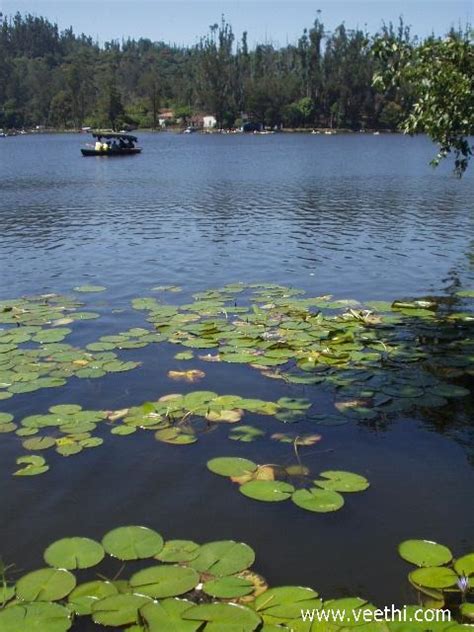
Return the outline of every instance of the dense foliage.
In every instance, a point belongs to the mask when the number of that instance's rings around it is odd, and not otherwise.
[[[75,128],[85,125],[122,125],[126,122],[140,126],[157,127],[160,108],[173,108],[175,115],[185,123],[196,113],[215,114],[219,125],[229,126],[240,123],[244,113],[252,121],[271,126],[301,127],[310,126],[359,128],[366,127],[396,128],[409,101],[407,94],[399,91],[386,95],[379,94],[371,84],[378,63],[372,54],[374,40],[361,30],[348,30],[342,24],[332,33],[327,32],[318,18],[296,43],[277,48],[271,44],[260,44],[250,51],[246,33],[237,42],[230,25],[224,21],[211,27],[210,31],[196,46],[185,48],[145,39],[107,42],[101,47],[90,37],[75,34],[71,28],[61,32],[45,18],[17,14],[11,18],[3,17],[0,27],[0,127],[17,128],[36,125]],[[393,41],[402,41],[408,34],[402,26],[397,33],[392,27],[384,28],[381,35]]]
[[[381,63],[381,71],[374,76],[374,84],[386,89],[399,90],[409,85],[413,100],[413,105],[405,115],[400,127],[409,134],[426,133],[439,145],[439,153],[432,162],[435,166],[452,151],[455,157],[455,170],[460,176],[465,171],[474,148],[469,138],[474,132],[474,46],[469,33],[463,34],[452,32],[443,41],[430,38],[419,46],[412,46],[408,40],[395,42],[387,38],[381,38],[374,44],[374,53]]]

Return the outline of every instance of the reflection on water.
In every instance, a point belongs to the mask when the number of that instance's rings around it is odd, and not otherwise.
[[[1,297],[48,290],[65,291],[87,280],[108,286],[107,293],[86,299],[102,319],[79,324],[70,341],[80,346],[104,334],[143,324],[142,315],[128,310],[130,296],[146,296],[155,284],[183,285],[182,302],[197,290],[236,281],[270,281],[345,298],[379,299],[439,292],[460,278],[466,285],[472,276],[468,255],[472,251],[474,182],[472,174],[457,182],[446,167],[434,172],[426,165],[434,150],[426,140],[394,136],[288,136],[246,137],[141,135],[144,153],[137,157],[113,160],[81,158],[79,135],[4,138],[0,144]],[[224,480],[205,471],[205,460],[223,454],[244,455],[258,462],[291,459],[291,450],[281,444],[229,442],[227,428],[219,427],[194,446],[175,447],[156,443],[150,436],[108,437],[105,446],[70,459],[57,457],[48,475],[28,480],[10,478],[17,452],[16,436],[0,435],[1,490],[0,555],[23,568],[39,567],[41,548],[56,538],[75,533],[98,536],[120,523],[147,523],[171,538],[191,538],[201,541],[234,537],[257,548],[257,568],[274,583],[309,584],[332,596],[359,593],[380,603],[409,602],[413,597],[405,582],[406,566],[396,555],[397,542],[408,537],[426,537],[444,542],[460,553],[472,549],[474,517],[471,498],[474,472],[465,455],[471,439],[465,431],[470,409],[460,401],[448,411],[397,420],[384,427],[361,424],[317,428],[324,435],[320,445],[302,451],[306,463],[317,471],[336,468],[361,472],[373,482],[370,491],[348,500],[342,512],[317,517],[290,504],[276,507],[247,500]],[[71,380],[65,388],[18,396],[0,404],[20,417],[59,403],[80,403],[86,408],[118,408],[152,399],[168,392],[195,389],[170,383],[166,375],[177,349],[167,344],[124,352],[127,358],[144,362],[137,370],[96,380]],[[323,412],[328,395],[316,387],[282,384],[255,374],[251,367],[194,363],[192,368],[203,368],[207,375],[198,388],[275,400],[282,396],[309,396]],[[271,432],[283,431],[278,420],[247,419]],[[125,312],[113,313],[115,307],[127,307]]]

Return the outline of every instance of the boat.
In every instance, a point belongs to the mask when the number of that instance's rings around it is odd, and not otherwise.
[[[90,145],[81,149],[82,155],[87,157],[92,156],[111,157],[141,154],[142,148],[134,146],[138,141],[137,137],[124,132],[106,132],[96,131],[91,134],[96,140],[95,145]]]

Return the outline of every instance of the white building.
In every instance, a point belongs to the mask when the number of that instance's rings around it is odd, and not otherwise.
[[[211,115],[205,115],[207,116],[203,116],[203,128],[206,129],[211,129],[215,127],[217,123],[215,116]]]

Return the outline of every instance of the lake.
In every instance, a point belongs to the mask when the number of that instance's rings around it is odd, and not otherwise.
[[[193,293],[233,283],[269,282],[304,289],[310,296],[332,295],[337,299],[380,300],[445,294],[458,286],[473,287],[474,174],[457,181],[446,164],[434,171],[428,164],[435,151],[428,139],[366,134],[323,136],[280,134],[264,136],[141,134],[142,155],[114,160],[81,157],[79,150],[84,134],[23,136],[0,139],[1,299],[51,292],[70,294],[74,286],[97,283],[108,288],[103,293],[78,295],[101,318],[74,325],[70,343],[81,347],[103,335],[146,325],[145,314],[130,308],[132,298],[149,296],[154,285],[177,285],[182,291],[164,298],[174,304],[189,302]],[[199,542],[231,538],[249,543],[257,552],[256,568],[273,584],[312,585],[328,598],[357,593],[380,604],[411,603],[415,595],[406,580],[407,566],[397,555],[397,543],[407,538],[426,538],[444,543],[460,554],[472,550],[473,523],[472,394],[433,414],[401,415],[381,425],[360,422],[317,428],[324,438],[316,448],[302,448],[303,461],[320,469],[348,469],[366,475],[372,487],[334,514],[316,515],[288,503],[255,503],[237,492],[228,481],[205,470],[206,460],[223,454],[240,455],[264,463],[291,456],[291,447],[269,442],[244,444],[227,440],[229,428],[224,423],[193,446],[172,446],[156,442],[146,433],[108,437],[104,446],[67,458],[51,456],[51,469],[44,477],[12,478],[19,439],[13,434],[0,434],[1,491],[0,554],[5,561],[27,570],[41,566],[41,550],[54,539],[76,534],[98,537],[119,524],[147,524],[170,538],[194,539]],[[142,362],[138,369],[93,380],[73,378],[63,387],[22,394],[0,402],[0,410],[11,412],[19,419],[61,403],[78,403],[92,409],[120,409],[171,393],[200,389],[276,401],[280,397],[309,397],[324,413],[328,394],[318,387],[287,384],[265,378],[249,366],[195,361],[191,366],[207,372],[198,386],[171,382],[166,375],[170,368],[189,368],[172,357],[183,348],[165,343],[122,352],[121,356]],[[273,433],[289,430],[271,417],[266,422]]]

